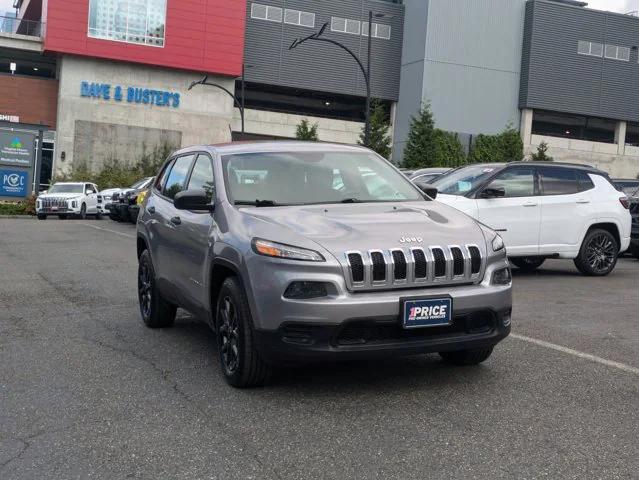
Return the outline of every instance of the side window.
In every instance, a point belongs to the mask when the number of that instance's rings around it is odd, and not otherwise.
[[[535,195],[535,170],[532,168],[511,168],[501,173],[489,184],[488,188],[503,188],[505,192],[504,198],[526,197]]]
[[[195,189],[203,189],[207,195],[209,201],[213,200],[215,189],[213,168],[211,159],[208,155],[200,154],[195,163],[187,188],[188,190]]]
[[[166,183],[163,189],[163,194],[172,200],[178,192],[185,190],[188,173],[194,157],[194,155],[185,155],[187,156],[178,157],[172,166],[167,178]]]
[[[590,177],[587,172],[582,171],[578,171],[577,176],[579,187],[579,192],[583,192],[594,188],[594,183]]]
[[[540,169],[543,195],[547,196],[556,195],[569,195],[577,193],[581,190],[577,178],[577,171],[569,168],[553,168],[543,167]]]
[[[172,159],[168,162],[167,162],[160,174],[157,177],[154,183],[154,187],[160,192],[164,192],[163,191],[168,173],[169,173],[174,162],[174,159]]]
[[[85,192],[88,191],[91,193],[97,193],[96,189],[95,188],[92,184],[85,184]]]

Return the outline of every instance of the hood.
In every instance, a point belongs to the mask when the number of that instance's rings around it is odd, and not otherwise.
[[[38,196],[38,199],[55,198],[62,198],[71,199],[84,196],[83,193],[45,193],[47,194],[42,194]]]
[[[268,208],[252,208],[242,209],[242,214],[259,221],[253,225],[248,233],[254,236],[284,243],[295,244],[298,235],[319,244],[335,255],[351,250],[360,250],[401,248],[477,244],[483,252],[486,242],[481,228],[473,219],[453,208],[432,200],[432,202],[378,203]],[[278,227],[268,229],[268,225]],[[282,233],[282,227],[288,231]]]
[[[123,190],[122,188],[109,188],[111,189],[106,189],[99,192],[100,195],[111,195],[114,193],[119,192]]]

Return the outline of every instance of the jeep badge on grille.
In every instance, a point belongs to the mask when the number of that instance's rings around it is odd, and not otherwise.
[[[422,237],[404,237],[400,238],[399,242],[403,244],[406,243],[423,243],[423,241]]]

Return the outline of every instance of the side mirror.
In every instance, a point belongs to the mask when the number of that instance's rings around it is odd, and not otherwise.
[[[480,198],[486,198],[484,199],[494,198],[498,198],[505,197],[506,193],[504,188],[502,187],[496,187],[492,188],[490,187],[483,190],[480,195]]]
[[[414,183],[421,191],[432,199],[436,199],[438,194],[438,189],[434,186],[428,183],[421,182],[417,181],[418,182],[414,182]]]
[[[92,190],[88,189],[85,191],[85,195],[90,195],[94,193]]]
[[[175,195],[174,202],[175,208],[179,210],[200,211],[213,211],[213,205],[209,197],[203,189],[194,189],[180,192]]]

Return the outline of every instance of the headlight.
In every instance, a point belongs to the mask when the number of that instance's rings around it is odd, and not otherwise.
[[[260,239],[254,239],[252,242],[252,247],[254,252],[260,255],[295,260],[317,262],[324,262],[325,258],[319,253],[315,251]]]
[[[505,245],[501,236],[497,234],[496,234],[495,238],[492,241],[492,247],[494,252],[497,252],[505,248]]]

